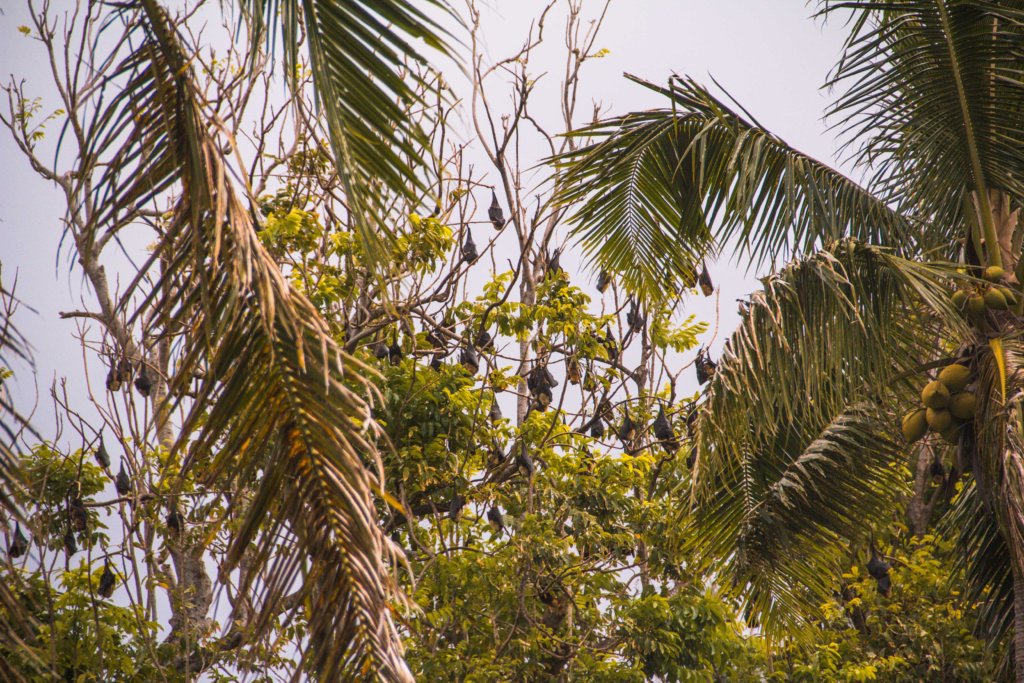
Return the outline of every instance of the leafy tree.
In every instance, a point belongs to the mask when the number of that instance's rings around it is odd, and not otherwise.
[[[885,554],[893,562],[891,594],[884,594],[862,565],[854,564],[843,574],[837,591],[818,609],[818,632],[811,647],[791,642],[784,648],[774,675],[785,680],[804,681],[830,680],[845,681],[881,680],[890,681],[992,681],[996,674],[995,661],[983,642],[974,636],[977,612],[973,605],[964,602],[959,591],[948,579],[955,555],[955,544],[930,534],[919,537],[907,534],[905,527],[897,530]]]
[[[743,639],[732,605],[696,577],[679,574],[684,559],[663,542],[673,534],[674,492],[688,476],[684,399],[677,397],[665,357],[692,349],[706,325],[686,319],[677,324],[668,308],[646,310],[630,324],[635,302],[620,298],[616,284],[594,298],[553,265],[549,253],[524,239],[513,270],[488,272],[482,286],[462,293],[464,284],[501,248],[495,241],[468,259],[463,244],[474,232],[461,207],[469,196],[455,177],[446,203],[433,216],[409,215],[414,231],[402,237],[391,256],[399,266],[381,290],[394,293],[391,307],[369,305],[366,289],[372,261],[352,235],[318,218],[333,213],[312,193],[302,205],[295,196],[306,182],[299,178],[261,204],[267,220],[260,239],[352,351],[381,379],[368,397],[386,441],[381,457],[391,497],[377,503],[384,530],[404,550],[409,566],[405,584],[417,605],[402,627],[411,671],[423,680],[640,680],[657,675],[669,680],[702,680],[717,672],[753,680],[756,648]],[[677,437],[675,443],[660,443],[651,428],[660,406]],[[546,394],[529,379],[545,368],[557,383]],[[637,432],[620,440],[619,430],[628,415]],[[524,281],[532,304],[509,296]],[[537,232],[536,224],[523,226],[523,236]],[[291,168],[313,168],[297,159]]]
[[[841,577],[849,591],[809,611],[821,632],[784,635],[785,661],[737,613],[737,600],[706,552],[720,515],[736,515],[728,497],[712,515],[682,518],[694,479],[693,397],[678,395],[677,379],[706,325],[677,314],[682,294],[642,301],[643,283],[627,272],[594,292],[557,264],[572,257],[557,229],[568,209],[554,199],[574,186],[556,177],[527,197],[528,176],[507,154],[533,129],[554,153],[573,153],[578,138],[552,136],[525,112],[537,79],[527,69],[539,32],[511,57],[486,68],[478,51],[479,12],[469,3],[473,77],[472,125],[495,178],[493,187],[475,174],[462,145],[447,144],[446,91],[406,41],[419,38],[444,53],[433,2],[244,3],[250,33],[224,54],[209,54],[186,18],[172,17],[154,0],[139,0],[71,15],[62,36],[44,13],[27,32],[57,64],[101,27],[121,38],[90,48],[90,70],[56,69],[62,109],[50,117],[13,82],[4,122],[35,170],[66,194],[68,234],[96,306],[65,315],[99,325],[83,334],[84,347],[106,363],[107,378],[91,388],[92,406],[54,391],[54,403],[76,445],[35,440],[20,457],[21,490],[6,460],[0,478],[22,509],[28,547],[0,567],[0,624],[24,611],[30,624],[25,641],[0,638],[0,672],[32,680],[272,680],[304,674],[321,680],[435,680],[749,681],[792,678],[866,680],[933,673],[984,681],[988,658],[978,642],[961,637],[976,613],[937,582],[949,564],[928,538],[917,551],[887,548],[889,556],[929,571],[918,578],[892,568],[902,604],[878,599],[856,569]],[[603,55],[575,3],[568,5],[561,130],[574,131],[575,93],[583,64]],[[148,231],[154,244],[117,290],[104,268],[120,236]],[[713,234],[705,227],[682,247],[652,252],[689,287]],[[280,29],[290,87],[283,103],[259,95],[278,83],[259,48],[265,31]],[[508,65],[513,106],[504,127],[492,99],[497,64]],[[42,153],[45,123],[65,124],[55,163]],[[864,469],[883,477],[878,444],[865,440]],[[923,293],[937,266],[899,271]],[[847,479],[830,478],[821,495],[852,496]],[[879,521],[890,508],[862,495],[858,503]],[[0,341],[20,355],[25,345],[3,327]],[[957,608],[967,617],[955,626],[940,620]],[[729,472],[708,483],[733,486]],[[934,306],[950,308],[935,288]]]
[[[665,298],[709,249],[730,246],[759,265],[796,257],[763,280],[764,286],[745,306],[743,322],[726,347],[700,414],[695,551],[741,588],[750,616],[771,636],[807,620],[829,593],[850,546],[864,548],[869,536],[912,491],[903,463],[909,452],[928,459],[934,448],[951,476],[943,491],[952,504],[964,593],[970,601],[984,601],[979,632],[995,644],[1012,629],[1016,680],[1024,680],[1024,537],[1021,532],[1020,321],[1020,235],[1017,217],[1022,195],[1024,86],[1019,77],[1024,28],[1018,3],[933,0],[863,1],[822,2],[822,18],[849,19],[850,38],[828,84],[840,93],[830,111],[867,183],[863,185],[792,147],[691,79],[673,77],[666,87],[640,82],[668,98],[667,108],[606,119],[577,134],[586,145],[560,156],[564,203],[586,202],[574,214],[576,234],[601,264],[656,300]],[[954,360],[965,365],[978,410],[957,432],[942,429],[923,446],[907,446],[899,432],[901,415],[921,404],[920,391]],[[999,294],[974,299],[967,320],[964,299],[1000,288]]]

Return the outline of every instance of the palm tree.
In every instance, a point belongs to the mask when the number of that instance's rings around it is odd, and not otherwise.
[[[1021,312],[989,310],[970,324],[950,298],[951,289],[984,290],[983,269],[998,266],[1013,289],[1021,285],[1019,210],[1024,194],[1024,3],[1007,0],[827,0],[820,15],[848,20],[849,37],[828,84],[840,93],[829,110],[865,180],[862,184],[787,145],[739,107],[732,107],[692,80],[673,77],[665,88],[633,79],[667,97],[668,107],[602,120],[580,133],[587,144],[559,159],[565,203],[584,202],[574,215],[574,232],[597,263],[620,276],[628,287],[654,298],[670,298],[708,251],[727,246],[759,265],[794,259],[764,279],[725,350],[700,412],[693,518],[704,540],[694,551],[743,590],[749,617],[774,636],[806,618],[828,592],[853,548],[864,548],[869,530],[889,517],[907,490],[903,464],[911,448],[898,432],[899,416],[916,403],[929,374],[957,359],[969,365],[979,403],[976,416],[949,446],[930,436],[932,448],[943,449],[963,483],[948,520],[959,533],[965,595],[985,602],[983,620],[993,641],[1012,631],[1016,680],[1024,682],[1024,456],[1020,392],[1024,387]]]
[[[94,27],[125,26],[125,34],[91,64],[115,66],[99,85],[88,87],[91,107],[85,130],[75,131],[79,164],[62,187],[83,202],[69,208],[82,223],[76,242],[82,267],[91,276],[102,270],[84,248],[125,225],[161,197],[172,197],[170,217],[150,258],[118,302],[101,301],[98,318],[111,330],[118,319],[159,321],[162,331],[182,331],[167,386],[156,391],[158,433],[165,439],[173,406],[186,409],[178,437],[164,443],[184,456],[183,471],[200,464],[205,483],[228,491],[241,480],[257,482],[250,499],[236,505],[241,522],[223,572],[237,568],[244,558],[256,613],[245,632],[257,638],[273,625],[286,592],[294,604],[305,605],[310,646],[300,658],[322,680],[410,680],[389,604],[403,600],[394,588],[387,559],[398,554],[377,525],[374,496],[383,489],[369,408],[360,395],[373,390],[370,371],[336,344],[325,321],[305,297],[291,287],[257,237],[249,197],[233,181],[208,103],[203,102],[186,44],[159,0],[131,0],[88,12]],[[418,38],[435,51],[445,51],[443,31],[421,10],[446,7],[440,0],[267,1],[242,3],[255,36],[280,26],[287,70],[296,71],[299,49],[306,48],[356,230],[371,255],[387,244],[388,235],[373,198],[380,183],[411,195],[423,188],[417,168],[424,155],[424,133],[404,112],[416,101],[417,74],[404,73],[406,61],[422,59],[410,42]],[[138,364],[146,358],[126,333],[115,341]],[[0,478],[6,491],[13,481],[6,451],[0,451]],[[292,539],[297,552],[271,556],[274,539]],[[119,309],[135,297],[143,302],[136,312]]]
[[[35,433],[24,417],[18,413],[7,395],[7,390],[0,375],[0,507],[4,520],[11,516],[23,523],[27,522],[17,502],[23,492],[23,479],[15,449],[16,436],[25,431]],[[31,346],[12,320],[19,303],[13,293],[0,283],[0,369],[9,369],[13,362],[32,363]],[[0,588],[0,613],[4,614],[8,623],[0,634],[0,644],[6,647],[16,647],[31,653],[24,643],[38,625],[17,598],[15,588],[5,582]],[[21,673],[0,662],[0,673],[7,679],[18,683],[25,680]]]
[[[18,470],[17,459],[12,449],[18,433],[28,428],[27,422],[17,411],[9,399],[2,377],[0,377],[0,510],[8,514],[19,515],[16,499],[21,477]],[[14,294],[0,283],[0,368],[7,369],[15,362],[32,363],[32,357],[30,344],[12,320],[19,303]]]
[[[296,76],[303,46],[306,50],[319,104],[329,132],[336,165],[358,237],[369,254],[378,258],[386,254],[380,247],[392,235],[379,199],[381,185],[412,200],[425,190],[421,164],[430,145],[419,118],[409,116],[408,108],[419,102],[418,88],[424,85],[423,76],[411,67],[430,66],[415,44],[419,40],[436,57],[451,57],[447,42],[452,37],[438,22],[443,18],[458,24],[446,0],[244,0],[240,5],[254,39],[279,31],[286,73]]]

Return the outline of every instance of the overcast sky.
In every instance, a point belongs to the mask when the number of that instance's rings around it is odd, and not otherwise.
[[[661,105],[657,98],[621,77],[625,71],[655,81],[664,81],[672,72],[689,75],[710,85],[712,75],[757,118],[791,144],[820,159],[832,161],[835,143],[821,117],[829,98],[819,89],[840,52],[845,27],[811,20],[815,8],[797,0],[613,0],[596,47],[610,51],[604,59],[591,63],[584,76],[580,110],[589,111],[590,100],[600,100],[609,114]],[[35,346],[38,374],[35,380],[22,370],[15,388],[16,403],[24,410],[30,408],[38,389],[44,396],[53,380],[67,375],[70,395],[84,391],[81,350],[74,336],[77,323],[58,319],[58,310],[94,307],[90,292],[83,291],[80,271],[72,267],[66,252],[59,263],[54,260],[61,233],[62,198],[52,187],[34,175],[5,133],[0,136],[0,260],[5,284],[10,285],[17,272],[19,296],[39,314],[23,311],[16,320]],[[43,96],[44,109],[53,110],[43,53],[36,44],[20,35],[16,27],[27,23],[27,10],[22,0],[4,0],[0,6],[0,77],[26,79],[28,93]],[[530,22],[544,4],[536,0],[491,1],[484,16],[484,35],[490,54],[501,57],[523,38]],[[735,300],[758,286],[745,264],[724,260],[712,265],[712,275],[721,288],[721,329],[712,347],[716,352],[737,321]],[[552,12],[551,50],[538,53],[532,65],[537,73],[550,70],[547,87],[557,88],[562,64],[556,53],[562,42],[561,5]],[[715,300],[698,298],[688,303],[686,312],[713,321]],[[42,423],[51,423],[48,402],[44,400]],[[602,3],[590,2],[585,6],[595,13]],[[53,8],[71,0],[53,0]]]

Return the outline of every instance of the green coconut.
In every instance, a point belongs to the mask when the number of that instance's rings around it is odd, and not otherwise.
[[[984,297],[979,294],[973,294],[968,297],[966,304],[967,313],[973,318],[977,318],[983,316],[986,310],[986,305]]]
[[[961,392],[953,395],[950,400],[949,409],[950,413],[956,418],[963,420],[967,420],[972,419],[976,411],[977,401],[975,394],[968,392]]]
[[[905,439],[909,444],[917,441],[924,437],[928,430],[928,425],[926,417],[926,411],[923,409],[917,409],[907,414],[902,421],[902,432]]]
[[[922,402],[926,408],[940,409],[945,408],[949,405],[950,394],[949,390],[942,382],[935,380],[927,384],[922,391],[921,396]]]
[[[984,295],[984,302],[987,307],[994,310],[1006,310],[1008,307],[1008,302],[1004,295],[997,288],[990,288]]]
[[[984,279],[990,282],[998,282],[1005,276],[1005,272],[1000,266],[991,266],[986,268],[983,275]]]
[[[963,391],[970,379],[970,370],[966,366],[955,363],[945,367],[938,375],[938,380],[944,384],[949,390],[951,394]]]
[[[926,412],[926,420],[929,427],[940,434],[953,426],[953,417],[949,410],[928,408]]]

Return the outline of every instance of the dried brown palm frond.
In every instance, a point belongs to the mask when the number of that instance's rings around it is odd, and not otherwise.
[[[218,140],[216,121],[204,108],[187,53],[170,17],[155,0],[140,0],[117,8],[134,34],[129,53],[108,81],[121,87],[100,116],[90,158],[112,160],[93,193],[106,207],[93,229],[170,191],[177,199],[152,261],[160,263],[160,276],[138,309],[176,336],[177,357],[166,400],[180,403],[197,375],[201,377],[173,450],[186,454],[184,469],[192,468],[208,483],[221,489],[244,481],[256,490],[235,512],[244,519],[229,551],[228,572],[246,556],[245,588],[255,593],[257,636],[276,622],[285,592],[297,597],[288,603],[305,606],[311,645],[300,664],[325,680],[410,680],[388,606],[394,595],[386,563],[389,546],[377,526],[372,492],[381,486],[380,464],[368,433],[374,423],[360,394],[369,370],[340,350],[313,305],[289,285],[259,241],[243,194],[234,186]],[[294,539],[297,552],[277,552],[279,539]]]
[[[0,509],[15,516],[19,515],[14,498],[20,481],[17,459],[11,448],[17,434],[28,427],[27,421],[16,411],[7,394],[0,375]],[[20,361],[32,364],[31,345],[14,324],[11,317],[19,304],[13,293],[0,283],[0,368],[9,368],[11,363]]]
[[[26,429],[32,430],[24,417],[18,413],[8,397],[0,377],[0,509],[5,520],[9,516],[26,521],[19,508],[17,502],[23,483],[18,457],[12,447],[17,435]],[[30,655],[34,652],[29,642],[34,631],[34,620],[16,594],[16,575],[0,583],[0,647],[9,651],[19,651]],[[31,345],[11,320],[18,303],[12,291],[0,284],[0,368],[8,366],[11,362],[20,361],[32,364]],[[15,683],[25,680],[23,673],[0,661],[0,677]],[[42,665],[41,659],[34,659],[37,665]]]

